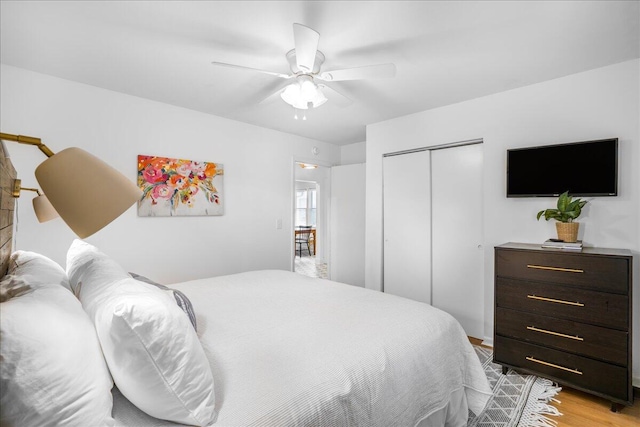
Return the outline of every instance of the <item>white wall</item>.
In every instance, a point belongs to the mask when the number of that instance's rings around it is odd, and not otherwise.
[[[341,160],[340,164],[343,165],[356,164],[365,163],[366,159],[366,142],[355,143],[346,145],[340,147],[341,155]]]
[[[337,281],[357,286],[364,287],[365,198],[365,164],[352,164],[348,165],[336,166],[331,169],[332,192],[331,199],[331,216],[332,220],[331,235],[331,260],[330,265],[331,279]]]
[[[640,271],[639,267],[640,235],[640,121],[639,91],[640,60],[634,60],[542,83],[367,126],[366,179],[366,288],[381,289],[382,247],[382,159],[383,153],[480,138],[484,139],[484,204],[485,268],[484,287],[485,305],[484,328],[485,338],[491,339],[493,334],[493,246],[509,241],[539,243],[555,234],[553,222],[536,222],[535,215],[539,210],[553,206],[555,198],[506,199],[505,192],[506,149],[512,148],[614,137],[619,137],[619,197],[591,198],[580,220],[583,230],[582,239],[590,246],[625,248],[633,250],[635,267],[633,289],[634,298],[633,346],[640,350]],[[634,385],[640,385],[640,351],[634,351]]]
[[[217,217],[138,218],[135,205],[104,229],[86,239],[120,262],[127,269],[167,283],[243,271],[269,268],[291,270],[293,255],[292,234],[293,158],[312,158],[330,165],[339,163],[340,150],[333,145],[89,86],[3,65],[0,71],[0,128],[2,132],[40,137],[55,153],[69,146],[78,146],[102,158],[134,181],[136,177],[138,153],[222,163],[225,169],[224,181],[225,215]],[[37,223],[31,207],[31,194],[24,192],[18,204],[17,248],[40,252],[64,265],[67,249],[75,236],[60,219],[42,224]],[[34,168],[46,158],[36,148],[7,142],[8,149],[24,186],[35,187]],[[276,219],[282,219],[283,229],[276,229]],[[314,156],[311,150],[316,145],[320,155]]]

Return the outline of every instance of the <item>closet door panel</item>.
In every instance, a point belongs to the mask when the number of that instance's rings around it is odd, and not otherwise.
[[[430,190],[431,181],[429,150],[405,154],[383,157],[383,224],[384,230],[383,259],[383,288],[384,292],[431,304],[431,213]]]
[[[432,305],[453,315],[461,324],[468,335],[478,338],[484,338],[484,271],[483,228],[483,188],[482,184],[483,148],[482,144],[474,144],[435,150],[431,152],[432,202],[432,264]]]

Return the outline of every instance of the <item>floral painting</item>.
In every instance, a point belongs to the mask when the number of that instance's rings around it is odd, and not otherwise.
[[[138,203],[138,216],[170,216],[223,215],[223,165],[218,163],[204,162],[143,155],[138,155],[138,173],[137,182],[143,193]]]

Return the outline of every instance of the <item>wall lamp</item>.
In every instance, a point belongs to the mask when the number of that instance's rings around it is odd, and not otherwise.
[[[40,210],[45,218],[47,199],[54,210],[80,238],[88,237],[104,227],[123,213],[141,197],[141,190],[123,175],[105,162],[78,147],[67,148],[55,154],[38,138],[20,135],[0,133],[0,140],[10,141],[37,146],[48,158],[35,169],[35,176],[44,194],[43,196],[37,189],[20,188],[20,182],[14,185],[14,196],[22,190],[35,191],[40,195],[34,199],[34,208],[39,221],[43,222],[38,214]],[[36,199],[40,199],[37,204],[43,204],[42,209],[36,207]]]
[[[16,198],[20,197],[21,191],[32,191],[37,193],[37,196],[32,200],[34,211],[39,222],[42,223],[59,217],[59,215],[53,207],[46,196],[37,188],[31,188],[21,187],[21,179],[15,179],[12,194]]]

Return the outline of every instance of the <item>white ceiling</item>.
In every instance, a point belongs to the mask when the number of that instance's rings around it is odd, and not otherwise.
[[[358,1],[354,2],[336,1],[186,1],[168,2],[46,1],[1,1],[0,6],[0,58],[3,63],[107,89],[341,145],[365,140],[365,125],[640,57],[640,10],[638,1]],[[290,71],[284,54],[293,47],[293,22],[309,26],[320,33],[319,49],[327,56],[323,70],[391,62],[398,68],[394,79],[334,82],[331,86],[355,101],[347,107],[331,101],[307,114],[307,121],[293,119],[293,109],[276,96],[264,103],[258,103],[286,81],[273,76],[211,65],[212,60],[285,73]]]

